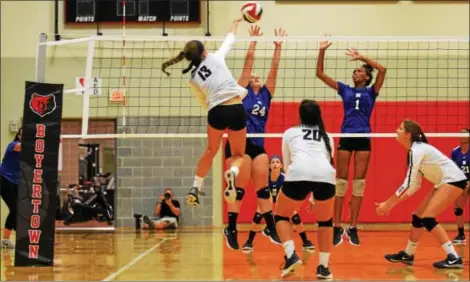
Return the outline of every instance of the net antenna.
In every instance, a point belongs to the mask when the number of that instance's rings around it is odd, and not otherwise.
[[[388,69],[384,85],[377,99],[372,117],[372,134],[341,134],[342,112],[342,101],[338,94],[315,77],[315,71],[319,42],[326,40],[323,36],[292,36],[281,38],[267,37],[239,37],[226,58],[226,63],[236,79],[241,75],[249,43],[256,39],[257,43],[253,72],[258,74],[264,83],[269,72],[274,48],[273,41],[283,40],[280,65],[266,134],[249,134],[250,137],[280,138],[287,127],[296,124],[297,105],[303,98],[313,98],[321,104],[326,126],[332,137],[359,137],[392,138],[396,136],[395,129],[404,118],[416,119],[423,127],[428,137],[463,137],[460,128],[469,126],[469,38],[452,36],[436,37],[394,37],[390,36],[370,37],[327,37],[333,44],[326,53],[325,68],[327,75],[352,86],[351,73],[363,62],[350,62],[344,53],[349,47],[355,47],[369,58],[378,61]],[[65,94],[84,92],[79,98],[70,98],[74,104],[82,103],[81,117],[83,122],[81,134],[67,135],[63,138],[205,138],[207,121],[205,112],[191,92],[188,83],[189,77],[181,74],[181,70],[187,66],[184,61],[168,67],[171,77],[161,72],[162,63],[174,57],[183,49],[186,42],[194,39],[202,41],[209,52],[215,52],[226,37],[220,36],[203,37],[199,36],[143,36],[126,34],[125,1],[123,1],[123,28],[119,34],[52,41],[43,40],[39,42],[37,61],[37,76],[65,84]],[[69,77],[48,77],[48,73],[66,72],[67,66],[55,64],[53,70],[45,67],[46,58],[52,56],[64,53],[83,57],[83,66],[76,65]],[[96,130],[90,131],[89,119],[117,119],[117,131],[113,134],[98,134]],[[72,86],[76,75],[84,75],[86,82],[99,77],[101,95],[93,95],[93,83],[86,83],[84,87]]]

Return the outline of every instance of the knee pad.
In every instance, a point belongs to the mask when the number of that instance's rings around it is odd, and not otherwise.
[[[294,214],[296,215],[292,216],[291,220],[294,225],[298,225],[302,223],[301,219],[299,215],[300,214]]]
[[[260,224],[262,220],[262,215],[260,213],[256,212],[253,218],[253,222],[256,224]]]
[[[424,227],[423,223],[421,218],[414,214],[412,216],[412,226],[416,228],[420,228]]]
[[[363,197],[364,192],[365,188],[365,179],[355,179],[354,181],[353,179],[352,190],[352,195],[353,195],[357,197]]]
[[[455,208],[454,206],[454,214],[455,216],[459,216],[463,215],[464,211],[464,210],[456,206]]]
[[[237,201],[241,201],[243,198],[245,194],[245,190],[241,188],[237,187],[236,190],[237,193],[236,198]]]
[[[439,223],[434,219],[436,218],[425,217],[427,218],[422,218],[421,220],[423,224],[423,225],[428,232],[432,231],[432,229]]]
[[[339,178],[337,178],[336,181],[336,196],[343,197],[344,197],[347,190],[347,186],[348,184],[347,180]]]
[[[287,217],[276,215],[274,215],[274,220],[276,223],[280,221],[288,221],[289,223],[289,218]]]
[[[272,196],[271,195],[269,187],[265,187],[263,188],[262,188],[256,192],[258,198],[263,199],[268,199]]]
[[[327,221],[318,221],[318,227],[333,227],[333,220],[332,218]]]

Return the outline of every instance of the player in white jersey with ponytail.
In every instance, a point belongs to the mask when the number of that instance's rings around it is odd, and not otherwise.
[[[285,253],[285,261],[281,273],[281,278],[294,271],[296,267],[302,263],[295,251],[291,226],[289,220],[295,210],[299,209],[305,199],[312,193],[315,201],[316,216],[318,224],[318,234],[319,264],[317,268],[317,278],[331,279],[332,275],[328,267],[329,255],[333,245],[333,219],[336,172],[332,164],[333,156],[333,140],[326,133],[319,106],[314,100],[303,100],[299,106],[300,125],[289,129],[283,134],[282,150],[284,165],[286,171],[284,184],[277,198],[275,218],[277,232],[282,242]]]
[[[463,268],[463,262],[455,250],[443,226],[436,221],[437,217],[457,200],[464,191],[468,179],[455,163],[433,146],[427,144],[427,140],[419,124],[411,120],[404,120],[397,130],[397,141],[403,145],[408,150],[408,170],[404,182],[388,200],[377,204],[377,215],[388,215],[396,205],[414,194],[421,187],[421,180],[423,176],[434,185],[435,189],[430,191],[412,215],[412,228],[406,249],[395,254],[384,255],[389,262],[401,262],[410,265],[414,264],[414,254],[423,228],[432,234],[439,242],[447,254],[447,258],[432,265],[436,268]]]
[[[224,194],[227,198],[232,194],[236,194],[235,181],[242,163],[245,150],[246,136],[246,116],[242,101],[248,91],[239,85],[225,63],[225,58],[235,42],[235,34],[239,23],[243,19],[237,19],[233,23],[221,47],[214,53],[208,53],[202,42],[195,40],[188,42],[176,58],[170,60],[162,65],[162,71],[169,75],[165,68],[185,59],[192,63],[183,71],[183,75],[191,70],[190,84],[196,96],[203,107],[208,110],[208,124],[207,128],[208,140],[207,148],[201,157],[197,166],[193,186],[188,194],[187,200],[190,205],[199,205],[199,195],[204,195],[201,190],[203,180],[210,169],[213,159],[219,148],[224,131],[228,128],[228,140],[231,146],[232,160],[231,168],[225,172],[225,178],[228,184]]]

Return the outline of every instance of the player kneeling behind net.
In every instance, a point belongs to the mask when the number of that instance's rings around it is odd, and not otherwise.
[[[184,75],[191,70],[190,84],[202,106],[208,110],[208,124],[207,128],[208,140],[207,148],[201,157],[197,166],[193,186],[187,196],[187,202],[192,205],[199,205],[199,195],[205,195],[200,191],[204,179],[211,167],[212,161],[218,150],[225,130],[228,129],[228,140],[231,145],[232,159],[231,168],[224,173],[227,184],[226,190],[230,194],[236,193],[235,187],[235,180],[243,160],[246,138],[246,119],[245,112],[242,102],[243,97],[247,95],[247,90],[239,86],[225,63],[225,58],[235,42],[235,34],[239,23],[243,19],[237,19],[233,23],[221,47],[214,53],[208,53],[202,42],[195,40],[187,42],[184,49],[178,56],[162,65],[162,71],[169,75],[165,68],[185,59],[192,63],[183,71]]]
[[[273,156],[270,161],[269,174],[269,188],[273,204],[275,205],[278,193],[281,190],[285,180],[285,176],[283,167],[283,163],[281,157],[277,156]],[[294,211],[294,213],[290,219],[295,229],[298,233],[301,238],[303,244],[302,246],[304,251],[313,252],[315,248],[312,242],[308,238],[298,211]],[[247,253],[252,252],[254,248],[253,243],[256,235],[256,231],[257,227],[261,224],[262,216],[261,211],[259,205],[253,218],[252,225],[249,232],[249,236],[247,240],[244,244],[242,248],[243,252]],[[266,227],[262,232],[263,235],[266,236]]]
[[[299,112],[301,124],[286,131],[283,136],[282,145],[282,152],[286,174],[284,184],[277,198],[275,216],[277,232],[282,242],[285,253],[285,262],[282,268],[281,278],[294,271],[296,267],[302,263],[295,251],[292,230],[289,220],[295,210],[299,209],[305,199],[312,192],[315,200],[317,221],[319,226],[318,232],[319,264],[317,268],[317,278],[333,278],[328,266],[329,257],[333,244],[333,221],[335,186],[335,177],[336,171],[332,165],[333,153],[332,147],[333,141],[326,133],[319,106],[314,100],[303,100],[300,106]]]
[[[392,262],[400,262],[411,265],[414,261],[414,255],[417,244],[424,228],[436,237],[447,254],[447,258],[441,261],[436,262],[432,265],[437,268],[463,268],[463,261],[456,252],[443,226],[438,223],[435,218],[452,205],[462,194],[466,186],[467,179],[463,172],[446,156],[434,147],[428,144],[425,136],[419,124],[411,120],[404,120],[397,130],[397,141],[408,150],[408,169],[404,183],[389,199],[384,202],[377,204],[377,215],[388,215],[395,206],[412,195],[420,188],[422,176],[434,184],[434,188],[428,193],[412,216],[412,228],[406,249],[395,254],[384,255],[386,259]]]

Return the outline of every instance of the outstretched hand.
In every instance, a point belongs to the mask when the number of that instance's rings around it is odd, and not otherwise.
[[[382,216],[388,216],[390,214],[391,210],[391,206],[386,202],[381,202],[383,203],[375,203],[376,207],[377,205],[376,211],[377,215]]]
[[[344,54],[350,57],[350,61],[361,60],[362,60],[363,56],[354,48],[351,48]]]
[[[259,26],[257,25],[252,25],[252,27],[251,25],[249,29],[248,32],[249,30],[249,35],[252,36],[261,36],[264,34],[261,31]]]
[[[319,49],[321,50],[325,50],[329,48],[332,44],[332,42],[328,41],[322,41],[321,43],[320,41]]]
[[[286,31],[284,29],[280,28],[274,30],[276,38],[277,37],[283,37],[288,35]],[[274,43],[276,47],[280,47],[282,43],[282,41],[274,41]]]

